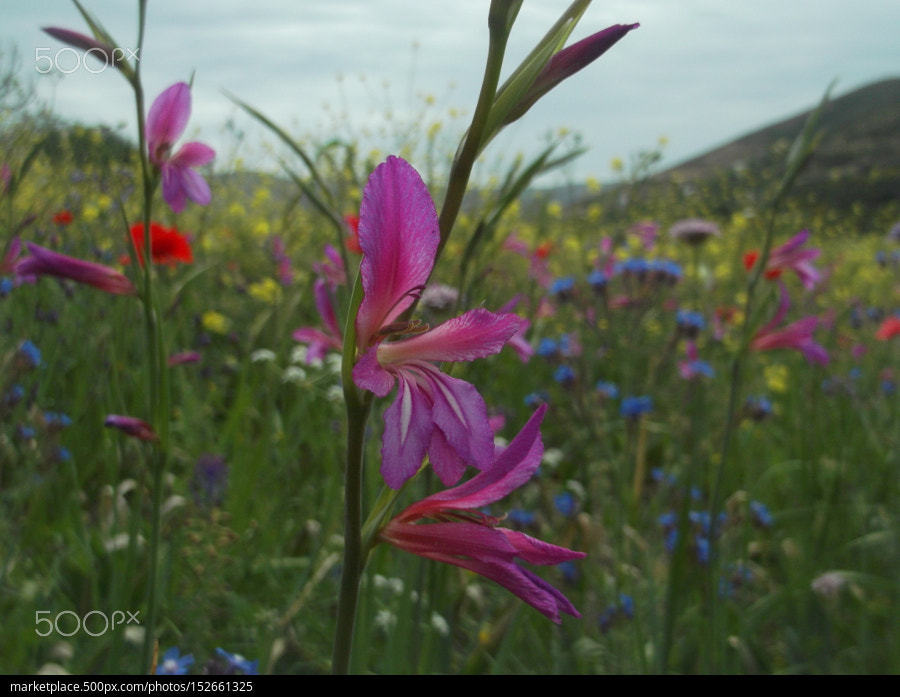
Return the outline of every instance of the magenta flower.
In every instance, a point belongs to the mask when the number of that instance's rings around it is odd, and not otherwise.
[[[208,184],[194,169],[211,162],[215,156],[214,150],[206,145],[198,142],[184,144],[173,156],[172,149],[176,140],[183,134],[190,116],[191,106],[190,86],[182,82],[171,86],[158,96],[149,110],[146,121],[146,134],[150,161],[159,168],[161,174],[163,198],[175,213],[180,213],[189,199],[200,205],[208,205],[212,199]]]
[[[809,290],[815,287],[822,276],[812,263],[820,256],[821,252],[820,248],[802,248],[810,236],[809,230],[803,230],[779,247],[772,249],[766,265],[767,271],[782,270],[790,270],[796,273],[804,287]]]
[[[16,266],[16,261],[21,250],[21,242],[18,236],[14,236],[9,242],[5,252],[0,262],[0,273],[14,273]]]
[[[314,283],[314,291],[316,306],[324,324],[325,331],[311,327],[302,327],[295,330],[292,335],[295,340],[308,346],[305,363],[310,364],[323,359],[329,349],[341,351],[343,343],[342,333],[339,327],[328,290],[327,281],[321,278]]]
[[[765,276],[769,279],[779,278],[784,270],[795,271],[803,286],[808,290],[812,290],[821,278],[820,272],[814,267],[813,263],[820,255],[822,251],[818,248],[802,249],[811,234],[808,230],[802,230],[785,243],[771,250],[765,268]],[[751,250],[744,255],[744,264],[748,271],[754,266],[759,256],[759,251]]]
[[[34,282],[37,277],[47,275],[71,280],[80,283],[90,285],[112,294],[136,295],[137,291],[131,281],[121,273],[109,267],[60,254],[32,243],[26,243],[30,256],[20,259],[15,265],[15,273],[19,282]]]
[[[43,27],[42,30],[49,35],[67,44],[84,51],[86,56],[90,55],[107,65],[119,68],[125,59],[125,53],[123,49],[114,47],[93,37],[69,29],[53,27]]]
[[[627,25],[621,24],[614,25],[581,40],[557,52],[547,63],[527,92],[504,120],[505,125],[511,123],[522,116],[543,96],[559,84],[584,68],[601,56],[630,31],[640,26],[636,23]]]
[[[499,520],[481,512],[481,508],[498,501],[528,481],[541,463],[543,447],[539,428],[547,407],[542,404],[508,447],[499,454],[490,467],[462,485],[436,493],[410,506],[387,524],[379,533],[382,540],[401,549],[423,557],[465,568],[496,582],[558,624],[561,612],[580,618],[578,612],[561,592],[535,574],[516,563],[518,558],[530,564],[553,565],[586,557],[584,553],[552,545],[519,532],[498,527]],[[417,524],[424,519],[438,521],[430,524]]]
[[[790,306],[790,300],[783,282],[779,281],[781,297],[778,309],[772,320],[758,330],[750,345],[752,350],[795,349],[801,351],[809,363],[827,364],[829,360],[827,352],[823,347],[815,342],[812,335],[819,323],[818,317],[812,316],[805,317],[779,329],[777,327],[783,320]]]
[[[147,441],[156,441],[160,439],[150,424],[138,418],[124,415],[108,415],[104,422],[105,427],[115,428],[132,437]]]
[[[386,411],[381,472],[389,486],[396,489],[416,473],[426,452],[439,478],[448,486],[459,480],[468,464],[482,470],[490,465],[494,445],[484,401],[472,385],[443,373],[433,362],[468,361],[497,353],[520,328],[521,320],[513,314],[495,314],[483,309],[472,310],[431,329],[417,321],[398,321],[420,296],[431,273],[439,241],[438,219],[432,199],[417,172],[406,161],[392,156],[374,171],[365,188],[360,212],[359,239],[363,254],[360,270],[364,295],[355,322],[359,359],[353,371],[354,384],[383,398],[398,384],[397,398]]]

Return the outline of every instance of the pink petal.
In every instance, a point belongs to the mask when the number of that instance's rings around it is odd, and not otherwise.
[[[167,155],[167,151],[182,134],[190,117],[191,105],[191,96],[189,87],[184,81],[173,85],[160,94],[153,103],[148,113],[146,121],[146,134],[151,161],[155,164],[160,165]],[[160,147],[165,151],[160,153]]]
[[[404,519],[417,517],[424,511],[439,505],[456,509],[477,509],[500,500],[516,489],[525,484],[532,476],[540,464],[543,451],[540,426],[548,406],[544,403],[535,412],[519,433],[496,459],[490,467],[462,485],[433,494],[410,506],[403,514]]]
[[[353,369],[352,375],[355,385],[361,389],[370,391],[379,397],[385,397],[393,388],[395,377],[381,366],[377,358],[377,348],[371,348],[357,362]]]
[[[430,276],[440,236],[436,209],[427,188],[418,173],[405,161],[396,157],[390,157],[372,173],[364,190],[360,212],[359,239],[363,254],[360,270],[364,296],[355,321],[360,351],[366,349],[376,332],[408,309],[421,292]]]
[[[379,347],[379,361],[384,365],[404,363],[414,359],[430,361],[468,361],[498,353],[509,339],[519,331],[522,320],[513,314],[498,315],[481,308],[469,311],[426,332],[401,341],[382,343]]]
[[[214,160],[215,156],[215,150],[204,144],[197,142],[191,142],[182,146],[176,154],[169,159],[170,163],[182,168],[194,168],[208,164]]]
[[[384,413],[385,429],[383,441],[381,474],[390,488],[398,489],[418,471],[431,439],[434,426],[431,416],[431,406],[426,395],[419,389],[414,380],[401,375],[398,381],[398,394],[392,405]]]
[[[420,373],[425,376],[431,386],[432,420],[446,438],[447,442],[463,461],[479,469],[484,469],[490,466],[493,453],[493,436],[488,419],[486,406],[483,399],[474,386],[464,381],[450,377],[431,364],[419,365]]]
[[[465,472],[468,463],[463,460],[458,453],[448,442],[440,428],[435,428],[433,432],[427,451],[431,465],[441,482],[447,487],[455,485]]]

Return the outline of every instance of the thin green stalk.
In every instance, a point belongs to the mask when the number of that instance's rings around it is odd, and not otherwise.
[[[474,164],[479,153],[490,113],[494,103],[511,23],[509,17],[509,3],[501,0],[494,0],[491,5],[488,21],[489,29],[489,47],[482,85],[471,124],[463,142],[454,159],[449,176],[449,181],[439,219],[440,241],[434,260],[439,258],[452,230],[462,204]]]

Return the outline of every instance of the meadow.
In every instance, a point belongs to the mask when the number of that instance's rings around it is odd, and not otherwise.
[[[818,141],[815,114],[766,168],[726,172],[698,183],[653,179],[654,150],[614,166],[615,181],[542,191],[539,177],[582,154],[576,140],[561,134],[538,159],[497,163],[488,143],[513,103],[520,108],[567,34],[558,29],[505,95],[464,109],[473,121],[449,136],[444,113],[396,127],[407,140],[393,152],[367,150],[360,140],[296,139],[256,113],[286,166],[278,173],[251,172],[222,153],[196,169],[210,186],[208,204],[196,187],[165,184],[171,153],[153,156],[153,120],[135,143],[102,129],[39,119],[31,109],[6,109],[0,124],[0,606],[0,672],[7,674],[313,674],[341,672],[388,674],[878,674],[900,672],[900,375],[900,202],[836,209],[793,190]],[[394,388],[363,388],[358,365],[378,348],[398,352],[477,308],[482,317],[520,318],[497,346],[454,358],[436,350],[418,360],[474,387],[484,400],[494,447],[483,473],[516,454],[535,471],[475,503],[425,511],[434,523],[391,518],[453,484],[447,470],[428,465],[387,486]],[[372,235],[394,217],[387,176],[412,183],[417,170],[441,219],[435,267],[399,294],[364,343],[361,304],[360,260],[379,257]],[[460,533],[428,541],[449,546],[441,560],[403,536],[427,529],[486,531],[484,545],[499,556],[492,534],[505,529],[532,576],[519,577],[511,557],[491,567]],[[427,461],[477,461],[436,413],[442,443],[429,445]],[[349,462],[357,449],[360,521],[348,532]],[[348,645],[335,640],[347,623],[347,567],[360,570]],[[519,546],[532,538],[587,555],[581,558]],[[515,447],[530,431],[538,413],[542,446]],[[140,77],[125,66],[123,88],[139,91]],[[39,267],[41,248],[66,257]],[[422,384],[397,374],[401,391]],[[348,563],[348,539],[362,556]]]

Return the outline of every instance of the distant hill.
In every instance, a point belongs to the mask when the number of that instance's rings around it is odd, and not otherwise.
[[[858,202],[877,205],[900,199],[900,77],[873,83],[831,100],[824,109],[820,126],[824,132],[821,144],[797,184],[797,189],[829,200],[838,209]],[[723,171],[739,167],[755,169],[768,167],[783,159],[785,147],[791,143],[802,127],[810,111],[799,114],[760,129],[663,172],[657,178],[666,179],[673,177],[693,182],[710,178]]]

